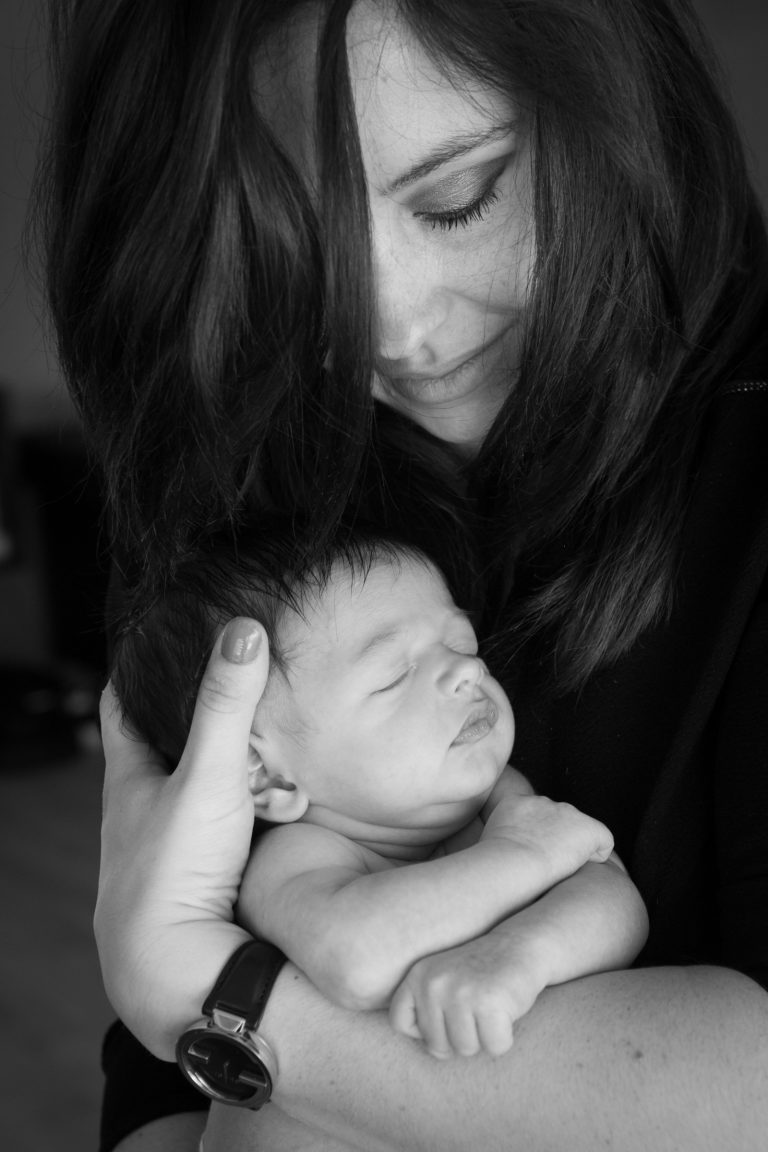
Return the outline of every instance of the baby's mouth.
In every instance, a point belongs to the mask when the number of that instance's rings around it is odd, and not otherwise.
[[[498,711],[495,705],[489,700],[485,700],[473,709],[463,724],[457,736],[452,743],[452,746],[472,743],[483,739],[492,729],[495,725],[498,717]]]

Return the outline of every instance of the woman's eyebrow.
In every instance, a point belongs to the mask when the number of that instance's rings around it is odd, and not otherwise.
[[[410,185],[425,177],[441,166],[468,153],[481,146],[507,136],[515,125],[506,123],[489,128],[483,132],[463,133],[448,139],[437,146],[422,160],[392,181],[386,189],[386,194],[390,195],[406,186]]]

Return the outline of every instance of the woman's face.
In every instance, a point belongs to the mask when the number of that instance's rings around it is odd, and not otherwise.
[[[376,297],[376,371],[373,394],[435,434],[471,453],[478,448],[514,380],[533,252],[529,154],[525,126],[511,101],[478,81],[447,80],[385,3],[359,0],[349,16],[347,38],[349,65],[370,206]],[[309,14],[293,26],[277,51],[269,51],[271,83],[265,93],[269,119],[295,161],[311,165],[311,110],[316,24]]]

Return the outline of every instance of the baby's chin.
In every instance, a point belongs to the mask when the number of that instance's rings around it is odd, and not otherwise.
[[[469,795],[475,797],[485,797],[498,780],[509,762],[512,744],[501,731],[492,731],[482,739],[471,743],[452,744],[449,750],[449,759],[459,762],[463,771],[467,773],[467,786],[472,790]],[[480,799],[480,804],[484,803],[484,799]]]

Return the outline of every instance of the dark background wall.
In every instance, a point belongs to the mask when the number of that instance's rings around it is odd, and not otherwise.
[[[0,0],[0,734],[0,861],[0,907],[4,908],[0,977],[0,1148],[19,1152],[85,1152],[96,1147],[97,1108],[100,1095],[99,1040],[111,1012],[102,994],[90,926],[97,870],[101,764],[91,714],[102,671],[97,616],[104,576],[97,557],[97,498],[83,468],[74,417],[46,342],[35,284],[22,270],[21,239],[38,138],[44,123],[45,86],[43,0]],[[745,132],[758,185],[768,204],[768,0],[696,0],[722,56],[738,117]]]

